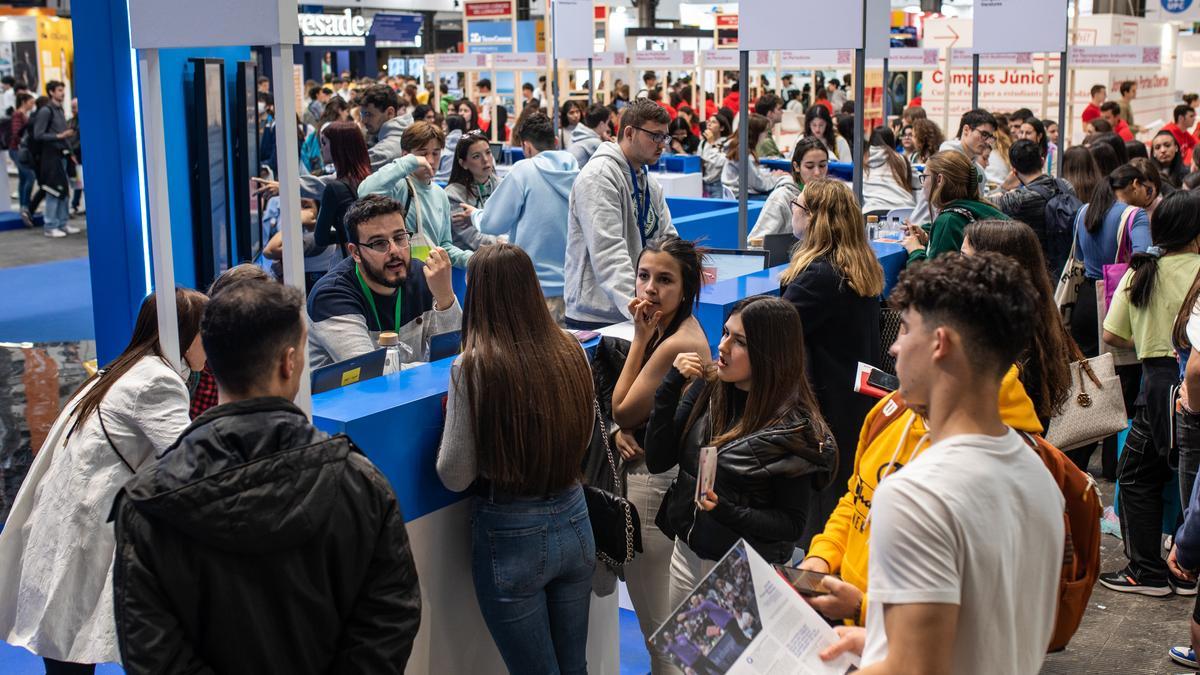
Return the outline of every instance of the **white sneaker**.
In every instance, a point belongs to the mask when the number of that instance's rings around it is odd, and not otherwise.
[[[68,224],[61,228],[67,234],[77,234],[83,231],[79,228]]]
[[[44,229],[44,236],[51,238],[64,238],[68,235],[63,229],[59,228],[55,228],[51,229]]]

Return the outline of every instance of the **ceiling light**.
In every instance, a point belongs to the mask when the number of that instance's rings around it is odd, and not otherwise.
[[[903,12],[910,14],[921,14],[922,12],[921,7],[914,5],[908,5],[903,8]]]

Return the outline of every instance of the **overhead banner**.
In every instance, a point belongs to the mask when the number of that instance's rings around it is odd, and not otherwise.
[[[905,70],[936,69],[939,65],[939,49],[913,48],[892,48],[889,52],[889,69],[894,71]]]
[[[633,65],[640,67],[645,66],[678,67],[695,67],[695,52],[682,50],[638,50],[635,54]]]
[[[621,51],[615,51],[611,52],[597,52],[592,55],[593,68],[625,68],[627,65],[626,53]],[[587,68],[587,58],[581,59],[570,59],[567,61],[570,67],[580,69]]]
[[[595,32],[595,9],[594,0],[553,0],[553,49],[557,59],[586,59],[592,56],[594,50]]]
[[[878,59],[887,58],[891,42],[891,0],[867,0],[866,31],[864,49],[866,59]]]
[[[978,54],[1021,52],[1062,52],[1066,50],[1067,19],[1067,0],[974,0],[972,49]]]
[[[546,68],[548,64],[547,54],[532,52],[517,52],[515,53],[496,53],[492,55],[491,63],[494,70],[537,70]]]
[[[994,68],[1027,67],[1033,65],[1033,53],[1016,53],[1010,52],[1008,53],[979,53],[981,68]],[[952,49],[951,56],[953,63],[959,66],[970,68],[975,51],[969,48]]]
[[[430,54],[425,57],[430,67],[442,70],[454,70],[469,71],[490,70],[488,54]]]
[[[739,8],[740,23],[739,28],[739,48],[750,50],[785,50],[797,45],[796,26],[820,26],[819,30],[806,31],[803,40],[805,46],[811,49],[857,49],[863,47],[863,23],[865,19],[861,2],[832,2],[828,0],[789,0],[783,3],[776,0],[740,0]]]
[[[1162,54],[1159,46],[1116,45],[1118,46],[1073,46],[1070,51],[1069,62],[1070,67],[1160,67]]]
[[[468,0],[464,6],[464,14],[467,19],[488,19],[505,18],[510,17],[514,12],[512,0],[485,0],[481,2],[472,2]]]
[[[838,49],[836,50],[782,50],[781,55],[781,62],[784,67],[791,67],[850,66],[854,64],[854,49]]]

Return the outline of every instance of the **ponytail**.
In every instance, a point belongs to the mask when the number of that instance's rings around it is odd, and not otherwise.
[[[1189,191],[1178,191],[1163,199],[1156,210],[1150,227],[1153,244],[1144,252],[1133,255],[1129,264],[1133,272],[1128,287],[1130,301],[1133,306],[1141,308],[1148,305],[1155,289],[1159,260],[1163,255],[1186,251],[1200,240],[1200,195]],[[1196,288],[1194,283],[1188,293],[1184,308],[1189,314],[1194,304]],[[1178,332],[1179,319],[1177,315],[1175,341],[1180,344]]]
[[[1088,208],[1085,214],[1084,223],[1086,231],[1093,234],[1100,230],[1109,211],[1117,201],[1115,191],[1126,188],[1135,181],[1147,182],[1146,178],[1141,170],[1130,164],[1123,164],[1115,169],[1107,176],[1101,179],[1096,185],[1092,193]]]
[[[1129,265],[1133,273],[1128,288],[1130,302],[1135,307],[1143,308],[1148,304],[1153,293],[1159,265],[1159,260],[1164,253],[1163,249],[1157,246],[1152,246],[1142,253],[1137,253],[1132,256]]]

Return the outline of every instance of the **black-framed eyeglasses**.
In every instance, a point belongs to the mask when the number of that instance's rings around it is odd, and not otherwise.
[[[919,182],[923,184],[934,174],[930,173],[920,173],[919,176]]]
[[[660,133],[653,132],[641,127],[633,125],[630,125],[631,128],[641,131],[646,134],[658,145],[667,145],[671,139],[671,134],[666,132]]]
[[[379,253],[386,253],[390,248],[394,244],[398,249],[403,250],[409,246],[412,233],[406,231],[395,234],[390,238],[375,239],[369,242],[359,242],[359,245]]]
[[[984,130],[976,129],[984,141],[988,141],[989,142],[995,140],[996,137],[994,133],[990,132]]]
[[[796,200],[792,200],[790,203],[793,208],[797,208],[803,211],[807,215],[811,215],[810,209]]]

